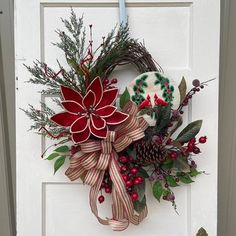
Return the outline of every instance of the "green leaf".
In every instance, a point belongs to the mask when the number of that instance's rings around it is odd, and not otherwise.
[[[54,150],[55,152],[62,153],[69,152],[69,147],[65,145],[63,146],[61,146]]]
[[[122,109],[125,105],[130,99],[130,95],[128,91],[127,86],[125,90],[123,93],[120,97],[120,106]]]
[[[202,122],[202,120],[199,120],[195,121],[186,126],[180,133],[177,138],[176,141],[183,142],[187,142],[192,138],[193,138],[197,135],[201,128]]]
[[[174,167],[178,169],[178,171],[186,173],[190,172],[190,169],[187,159],[183,157],[178,157],[174,162]]]
[[[183,76],[181,82],[178,87],[179,88],[180,98],[180,103],[182,103],[185,98],[186,94],[187,87],[185,78]]]
[[[138,199],[140,202],[143,198],[145,194],[145,186],[146,188],[145,180],[143,180],[143,182],[138,185],[135,185],[134,187],[134,191],[136,191],[137,192],[139,197]]]
[[[189,184],[193,182],[195,182],[189,177],[190,176],[186,174],[184,175],[179,176],[179,178],[182,183]]]
[[[174,125],[172,129],[170,131],[170,135],[174,134],[179,127],[183,124],[183,120],[181,116],[179,116],[178,120]]]
[[[58,170],[65,162],[66,156],[62,156],[60,157],[55,161],[54,166],[54,175]]]
[[[161,197],[163,193],[163,189],[162,184],[158,181],[156,181],[153,185],[153,187],[152,188],[154,197],[160,202]]]
[[[168,160],[164,162],[161,166],[162,169],[166,170],[170,170],[173,166],[174,163],[173,160]]]
[[[191,172],[188,174],[192,177],[196,177],[196,176],[201,174],[202,172],[197,171],[197,169],[191,169]]]
[[[142,176],[144,178],[148,178],[149,176],[146,170],[141,167],[139,169],[138,175]]]
[[[167,127],[170,121],[171,113],[171,105],[166,105],[168,106],[159,106],[158,105],[156,115],[157,115],[156,128],[155,126],[157,134],[159,134],[163,129]]]
[[[134,207],[135,211],[139,213],[145,208],[146,204],[146,197],[145,194],[143,198],[140,202],[139,200],[133,202]]]
[[[173,176],[167,176],[165,177],[167,184],[171,187],[175,187],[179,186],[176,182]]]
[[[52,160],[60,155],[57,153],[52,153],[45,159],[50,160]]]

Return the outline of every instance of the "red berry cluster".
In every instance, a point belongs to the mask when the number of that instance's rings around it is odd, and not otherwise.
[[[105,79],[103,80],[103,84],[105,88],[111,88],[113,84],[115,84],[119,81],[115,78],[114,78],[110,81],[109,79]]]
[[[199,154],[201,152],[199,147],[197,147],[196,138],[193,138],[188,142],[187,147],[187,151],[190,153]],[[205,136],[203,136],[199,138],[199,143],[204,144],[202,143],[206,143],[207,137]]]
[[[135,165],[131,157],[125,156],[120,156],[118,160],[121,165],[120,168],[120,172],[124,181],[126,188],[131,197],[132,201],[134,201],[138,200],[138,194],[134,189],[134,187],[140,184],[144,181],[142,176],[138,175],[139,169],[139,167]]]

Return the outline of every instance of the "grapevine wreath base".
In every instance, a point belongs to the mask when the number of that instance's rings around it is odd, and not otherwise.
[[[89,197],[91,210],[101,224],[110,225],[113,230],[120,231],[126,229],[130,223],[137,225],[147,216],[147,209],[145,193],[146,180],[151,183],[154,197],[159,201],[162,199],[171,203],[176,211],[175,197],[173,189],[182,184],[189,184],[193,182],[193,178],[202,173],[198,171],[194,158],[201,152],[199,147],[207,141],[206,136],[196,137],[200,130],[202,124],[201,120],[194,121],[176,134],[182,124],[184,110],[194,95],[204,88],[207,82],[201,83],[197,80],[193,80],[193,86],[187,93],[186,82],[184,77],[178,86],[164,75],[161,68],[153,59],[144,46],[130,36],[128,26],[121,26],[117,29],[112,30],[107,37],[102,37],[102,43],[94,51],[92,37],[92,25],[89,26],[90,30],[89,46],[85,47],[86,38],[82,18],[77,18],[72,9],[70,20],[62,20],[67,32],[57,30],[60,40],[55,45],[63,51],[70,69],[68,71],[58,62],[60,68],[58,72],[54,71],[43,62],[36,61],[33,67],[25,66],[33,77],[28,81],[34,84],[45,85],[45,89],[41,90],[42,94],[59,96],[53,100],[60,106],[62,111],[57,114],[43,102],[40,110],[30,105],[28,110],[23,110],[34,122],[30,129],[40,130],[40,134],[58,141],[46,150],[42,157],[46,155],[50,148],[57,147],[45,159],[54,161],[54,174],[64,164],[67,157],[70,163],[65,173],[71,181],[79,179],[91,186]],[[119,98],[116,78],[112,78],[112,73],[117,66],[128,64],[134,65],[140,75],[130,83]],[[110,193],[112,200],[112,218],[101,219],[98,214],[97,203],[103,203]]]

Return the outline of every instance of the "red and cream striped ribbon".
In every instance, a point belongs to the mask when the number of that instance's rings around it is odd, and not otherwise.
[[[81,151],[76,154],[71,158],[70,165],[66,172],[71,181],[75,180],[85,175],[84,181],[86,184],[91,185],[90,196],[90,205],[93,213],[101,224],[110,225],[113,230],[118,231],[122,231],[128,227],[129,223],[138,224],[147,216],[147,207],[140,214],[136,214],[130,197],[126,190],[124,182],[119,170],[119,165],[117,161],[118,156],[117,152],[124,150],[128,146],[135,141],[144,137],[144,132],[148,125],[144,119],[136,116],[138,111],[137,106],[131,101],[126,104],[123,110],[125,113],[129,114],[129,118],[123,123],[115,128],[114,131],[109,131],[106,139],[102,140],[89,140],[84,143],[80,144]],[[97,199],[104,176],[105,170],[108,170],[113,184],[112,193],[112,198],[113,202],[112,209],[112,219],[103,219],[98,216]]]

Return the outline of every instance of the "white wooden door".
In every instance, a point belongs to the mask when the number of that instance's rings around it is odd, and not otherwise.
[[[218,110],[218,68],[219,54],[220,0],[127,0],[127,12],[132,36],[141,40],[145,39],[145,44],[154,57],[161,65],[167,75],[179,81],[183,75],[190,84],[193,79],[197,78],[203,81],[213,78],[217,78],[204,91],[193,100],[192,107],[188,112],[188,121],[202,118],[204,121],[202,134],[207,134],[208,140],[198,161],[199,169],[204,170],[210,175],[201,175],[192,186],[184,186],[175,190],[179,215],[176,214],[171,205],[167,202],[158,203],[150,194],[148,198],[149,216],[138,226],[132,226],[118,235],[147,236],[188,236],[195,235],[200,226],[205,228],[210,236],[216,236],[217,212],[217,146],[218,126],[217,122]],[[61,169],[54,177],[51,162],[41,160],[40,155],[49,141],[42,139],[32,132],[27,132],[31,122],[19,108],[26,108],[29,103],[39,107],[39,100],[50,102],[51,97],[41,97],[37,92],[40,88],[24,83],[30,76],[22,64],[32,65],[32,60],[39,59],[46,62],[51,66],[57,68],[56,59],[63,61],[63,54],[50,43],[58,40],[55,29],[63,27],[59,17],[69,17],[71,5],[78,15],[84,14],[84,25],[94,24],[94,42],[107,34],[119,20],[119,9],[118,0],[15,0],[16,49],[17,99],[16,111],[17,115],[17,228],[18,236],[64,236],[85,235],[110,236],[114,234],[109,227],[100,225],[90,211],[88,196],[89,188],[78,182],[72,183],[67,179]],[[132,67],[128,72],[120,71],[119,76],[127,79],[120,84],[123,88],[128,79],[132,79],[137,75]],[[109,215],[109,210],[105,208],[102,213]]]

